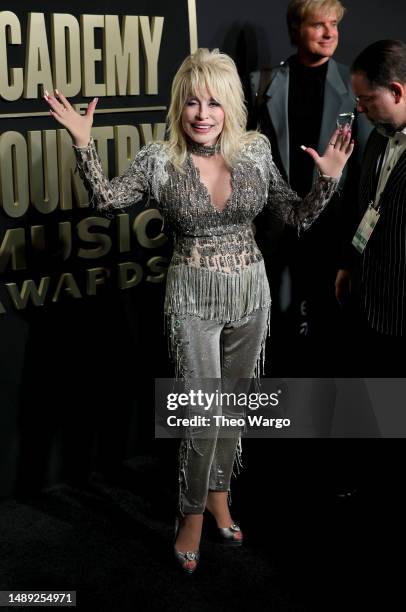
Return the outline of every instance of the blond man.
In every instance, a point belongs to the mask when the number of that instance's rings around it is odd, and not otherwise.
[[[332,59],[339,43],[339,26],[346,10],[339,0],[290,0],[287,11],[287,23],[290,40],[297,50],[294,54],[271,71],[258,71],[251,74],[252,93],[256,96],[256,123],[271,141],[274,158],[281,173],[295,191],[302,195],[308,192],[317,177],[312,166],[300,146],[302,142],[309,142],[314,149],[323,150],[329,143],[329,134],[339,118],[345,122],[355,110],[356,102],[351,88],[349,68]],[[306,236],[300,239],[292,232],[284,229],[284,253],[274,247],[278,237],[267,232],[266,220],[258,226],[258,239],[265,255],[274,295],[279,296],[279,300],[274,300],[274,346],[281,337],[280,362],[283,375],[319,376],[332,375],[335,366],[336,342],[339,337],[340,313],[335,301],[334,286],[340,239],[340,224],[357,208],[353,196],[363,150],[371,129],[364,117],[356,117],[353,130],[356,146],[352,161],[343,173],[340,184],[343,194],[339,203],[331,203]],[[292,342],[286,344],[287,334]]]

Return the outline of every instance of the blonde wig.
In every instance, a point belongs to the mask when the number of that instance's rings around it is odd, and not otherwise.
[[[339,0],[290,0],[287,11],[287,22],[290,38],[293,45],[296,44],[297,31],[302,23],[311,15],[327,13],[335,11],[337,16],[337,21],[340,22],[343,17],[346,10]]]
[[[242,146],[255,137],[258,133],[246,131],[247,116],[242,85],[234,61],[227,55],[216,49],[211,51],[205,48],[200,48],[184,60],[177,72],[172,83],[171,100],[167,118],[168,122],[169,136],[168,143],[170,159],[179,170],[185,161],[187,150],[187,141],[182,125],[182,113],[188,98],[206,90],[216,101],[220,103],[224,112],[224,126],[218,140],[220,151],[227,165],[231,167],[237,158]]]

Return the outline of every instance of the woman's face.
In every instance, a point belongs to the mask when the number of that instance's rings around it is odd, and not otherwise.
[[[186,101],[182,113],[181,121],[184,132],[190,139],[199,144],[207,146],[215,144],[222,131],[224,124],[224,112],[222,107],[219,102],[212,97],[206,89],[202,91],[189,96]]]

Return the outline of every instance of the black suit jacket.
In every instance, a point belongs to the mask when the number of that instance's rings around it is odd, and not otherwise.
[[[351,228],[346,251],[346,261],[342,261],[342,266],[350,268],[354,276],[360,308],[371,328],[380,333],[392,336],[406,336],[406,152],[403,153],[390,175],[380,200],[380,217],[362,255],[350,244],[357,226],[368,206],[369,202],[374,201],[382,162],[386,149],[388,139],[374,130],[368,141],[362,166],[359,188],[359,214],[356,224]]]

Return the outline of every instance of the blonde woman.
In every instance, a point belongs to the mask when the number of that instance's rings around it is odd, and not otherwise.
[[[171,350],[178,376],[188,379],[221,379],[222,390],[231,391],[240,379],[249,379],[259,374],[259,365],[267,334],[271,299],[262,257],[253,237],[251,222],[264,206],[269,206],[299,230],[307,228],[323,209],[336,189],[343,168],[353,149],[350,131],[334,132],[323,158],[314,150],[303,148],[313,157],[321,175],[307,198],[300,199],[282,179],[273,161],[269,141],[257,132],[246,132],[246,113],[242,88],[233,59],[215,50],[199,49],[182,63],[174,78],[168,116],[169,138],[168,142],[154,142],[143,147],[123,175],[110,181],[104,175],[90,132],[97,99],[90,102],[86,116],[79,116],[61,93],[45,94],[51,113],[72,135],[79,171],[99,210],[120,210],[140,200],[147,193],[151,193],[174,236],[174,251],[167,278],[165,307]],[[197,568],[204,509],[208,509],[216,521],[219,535],[225,543],[235,546],[242,544],[242,533],[231,517],[227,501],[234,461],[240,449],[239,435],[224,437],[219,427],[213,436],[203,439],[195,429],[181,442],[180,455],[179,519],[176,533],[175,554],[182,568],[189,574]]]

